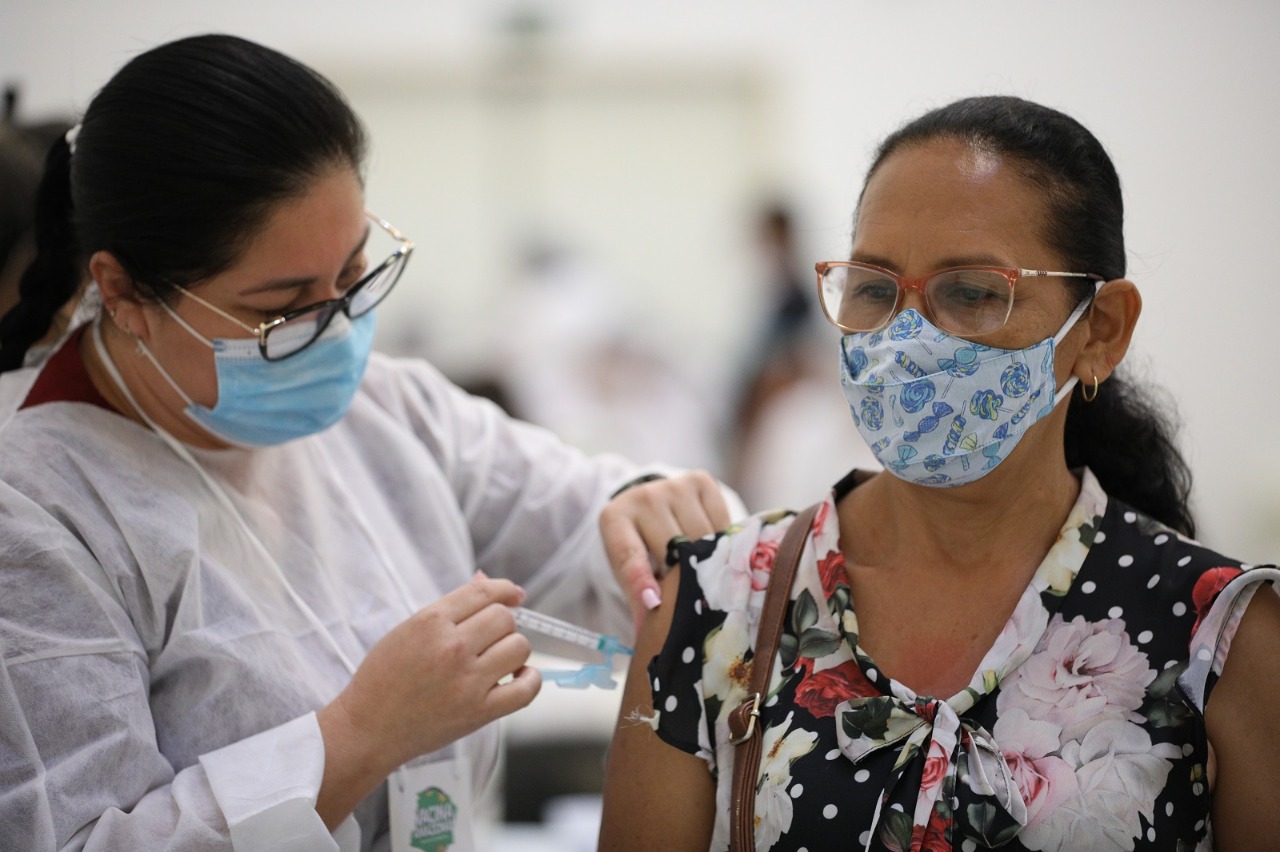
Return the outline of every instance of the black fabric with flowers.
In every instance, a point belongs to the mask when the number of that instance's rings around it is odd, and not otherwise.
[[[1225,559],[1107,497],[1086,469],[1076,506],[1005,627],[966,689],[952,697],[919,696],[881,671],[857,644],[857,620],[839,545],[834,503],[853,487],[851,475],[821,504],[793,585],[784,634],[762,718],[765,738],[756,796],[758,849],[1004,850],[1190,850],[1211,848],[1203,709],[1245,603],[1262,582],[1280,580],[1280,571]],[[755,516],[717,536],[673,546],[682,574],[670,635],[649,667],[658,734],[665,742],[706,759],[719,787],[713,850],[726,849],[733,746],[727,743],[727,713],[743,699],[760,608],[777,548],[793,514]]]

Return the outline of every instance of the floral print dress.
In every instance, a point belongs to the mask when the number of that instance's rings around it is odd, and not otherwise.
[[[835,503],[855,485],[850,474],[818,508],[790,594],[784,632],[762,716],[763,746],[756,796],[757,849],[977,850],[1195,850],[1212,848],[1203,709],[1246,605],[1263,582],[1280,580],[1280,571],[1225,559],[1106,496],[1087,469],[1078,500],[1011,617],[964,690],[949,697],[919,696],[881,671],[858,645],[858,621],[838,537]],[[706,759],[716,780],[716,819],[711,850],[727,849],[734,747],[729,743],[727,715],[746,696],[751,650],[777,547],[794,514],[757,515],[715,536],[671,545],[682,572],[671,630],[663,648],[649,665],[655,712],[652,724],[663,741]]]

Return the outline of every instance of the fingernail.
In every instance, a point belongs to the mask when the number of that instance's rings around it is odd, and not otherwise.
[[[661,603],[661,599],[657,592],[651,588],[646,588],[641,595],[641,599],[646,608],[650,610],[657,608]]]

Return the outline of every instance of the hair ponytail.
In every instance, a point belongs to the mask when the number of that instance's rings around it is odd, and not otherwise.
[[[1176,445],[1174,419],[1149,388],[1130,381],[1122,366],[1101,386],[1092,401],[1086,401],[1080,393],[1074,393],[1070,399],[1065,432],[1065,451],[1068,467],[1089,467],[1111,496],[1138,509],[1189,537],[1195,537],[1195,522],[1189,506],[1192,474]]]
[[[82,279],[79,256],[75,246],[72,212],[70,146],[61,138],[50,147],[36,197],[34,226],[36,255],[21,278],[18,303],[0,319],[0,373],[21,367],[28,349],[47,334],[57,314],[76,294]]]

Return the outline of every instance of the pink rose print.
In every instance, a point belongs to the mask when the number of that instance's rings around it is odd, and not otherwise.
[[[1092,624],[1079,615],[1069,622],[1055,615],[1041,640],[1039,652],[1016,670],[1003,684],[998,704],[1002,717],[1014,708],[1023,708],[1031,718],[1050,722],[1062,728],[1061,743],[1077,740],[1105,718],[1118,718],[1134,722],[1142,721],[1136,711],[1141,707],[1146,688],[1156,676],[1144,653],[1129,641],[1123,621],[1118,618]]]
[[[775,540],[770,541],[758,540],[752,551],[749,562],[751,574],[751,586],[754,591],[760,591],[767,588],[772,569],[776,559],[779,542]]]
[[[1051,815],[1059,806],[1073,797],[1078,792],[1078,784],[1073,767],[1059,755],[1061,729],[1053,723],[1034,720],[1022,708],[1014,708],[998,719],[994,733],[1005,761],[1027,808],[1027,826],[1033,829]]]
[[[1022,795],[1028,811],[1028,825],[1037,825],[1042,817],[1051,813],[1063,802],[1075,794],[1078,788],[1075,772],[1067,762],[1058,757],[1050,756],[1033,760],[1021,755],[1006,756],[1013,777]]]
[[[803,671],[803,675],[796,689],[796,702],[816,718],[830,717],[834,715],[835,708],[843,701],[854,698],[875,696],[881,693],[867,680],[855,661],[849,660],[837,666],[814,672],[814,659],[801,658],[797,664],[797,670]]]

